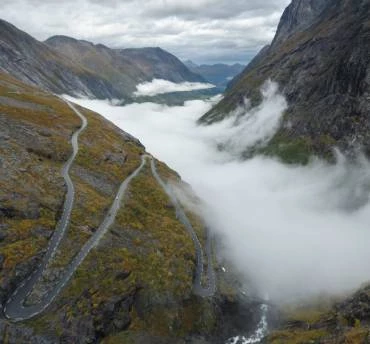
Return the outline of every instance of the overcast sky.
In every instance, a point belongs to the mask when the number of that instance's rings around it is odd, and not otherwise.
[[[224,62],[229,63],[237,62],[246,63],[257,53],[260,48],[272,40],[280,17],[289,0],[124,0],[1,0],[0,17],[10,22],[42,41],[53,35],[60,34],[104,44],[113,47],[131,47],[160,46],[182,59],[190,59],[198,63]]]

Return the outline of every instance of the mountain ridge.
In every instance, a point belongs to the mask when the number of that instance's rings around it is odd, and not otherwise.
[[[56,93],[67,93],[80,92],[85,95],[94,95],[100,98],[106,98],[110,96],[116,96],[108,82],[98,78],[93,74],[83,69],[81,65],[76,64],[61,56],[45,45],[6,21],[0,20],[0,66],[1,70],[6,72],[29,84],[42,87]]]
[[[46,44],[67,57],[77,59],[85,68],[93,70],[100,68],[100,64],[93,64],[99,62],[107,64],[107,59],[111,59],[111,64],[110,68],[116,73],[120,73],[124,72],[134,76],[138,81],[150,81],[156,78],[168,80],[177,83],[185,81],[196,82],[206,82],[201,76],[190,71],[186,67],[177,57],[159,47],[130,48],[120,49],[112,49],[102,44],[97,44],[84,40],[80,40],[66,36],[53,36],[44,41]],[[117,64],[119,69],[114,69]]]
[[[161,78],[175,82],[192,81],[205,82],[202,77],[191,72],[176,57],[160,48],[124,49],[111,49],[101,44],[96,44],[83,40],[79,40],[66,36],[53,36],[45,42],[38,41],[28,34],[4,20],[0,20],[0,69],[12,75],[25,82],[59,94],[80,95],[102,99],[130,99],[138,84],[145,81],[150,81],[154,78]]]

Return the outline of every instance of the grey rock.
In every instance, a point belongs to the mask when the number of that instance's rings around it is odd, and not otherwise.
[[[60,343],[64,343],[67,344],[71,343],[82,344],[87,344],[96,343],[96,338],[95,334],[93,321],[93,317],[89,315],[84,316],[77,319],[74,319],[71,323],[65,324],[66,330],[62,335],[60,339]]]
[[[130,326],[131,320],[130,312],[132,308],[136,298],[137,290],[135,290],[128,294],[121,297],[116,297],[107,302],[101,306],[95,319],[95,327],[100,335],[104,337],[109,334],[125,330]]]
[[[0,96],[0,104],[7,106],[24,109],[31,110],[38,110],[44,111],[48,108],[45,106],[40,105],[33,103],[27,102],[4,96]]]
[[[57,338],[49,338],[46,336],[40,336],[34,333],[32,329],[28,328],[25,326],[10,323],[0,318],[0,342],[3,342],[5,335],[7,340],[5,343],[10,344],[21,344],[25,343],[30,344],[55,344],[59,342]]]
[[[38,255],[33,257],[27,261],[20,263],[16,266],[16,275],[15,279],[12,280],[12,283],[14,283],[14,285],[18,285],[20,283],[33,271],[34,271],[38,264],[40,263],[42,253]]]
[[[285,40],[291,35],[296,33],[301,32],[308,28],[320,18],[320,15],[325,9],[328,6],[329,0],[293,0],[289,6],[285,10],[280,21],[277,31],[277,33],[272,43],[272,48]]]
[[[4,240],[7,236],[7,230],[9,227],[9,225],[7,224],[0,224],[0,242]]]
[[[50,238],[52,234],[52,231],[49,230],[39,226],[31,230],[31,233],[35,236],[43,237],[46,238]]]
[[[7,236],[7,234],[4,230],[0,230],[0,242],[4,240]]]
[[[114,153],[110,152],[103,157],[104,161],[109,162],[113,162],[118,163],[122,165],[123,165],[126,160],[127,157],[125,153],[124,152],[120,153]]]
[[[0,271],[2,269],[4,261],[5,261],[5,256],[0,254]]]
[[[119,280],[124,280],[130,276],[131,272],[129,271],[124,271],[122,272],[121,272],[116,275],[116,279]]]

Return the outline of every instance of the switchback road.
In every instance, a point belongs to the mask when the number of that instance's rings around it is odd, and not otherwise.
[[[44,295],[39,303],[25,306],[25,301],[36,285],[41,279],[48,265],[54,257],[57,250],[69,226],[71,214],[73,208],[75,192],[73,183],[69,174],[70,168],[76,157],[79,149],[78,142],[78,138],[81,133],[87,126],[87,120],[78,110],[74,105],[66,101],[70,107],[82,121],[81,127],[72,135],[71,142],[73,151],[70,157],[62,169],[62,175],[65,181],[67,188],[62,216],[56,227],[46,252],[40,264],[33,273],[22,282],[13,293],[6,302],[3,308],[4,315],[13,321],[21,321],[32,318],[45,310],[59,294],[72,277],[74,273],[92,249],[96,246],[107,231],[114,222],[118,211],[120,209],[123,197],[130,183],[141,171],[145,165],[148,158],[151,160],[151,168],[153,175],[168,196],[175,208],[177,218],[185,227],[194,242],[196,255],[196,267],[194,283],[194,293],[202,297],[210,297],[215,293],[216,289],[215,272],[213,268],[211,244],[209,233],[207,233],[206,251],[207,261],[206,288],[202,284],[204,266],[204,253],[200,242],[190,222],[171,188],[162,180],[157,171],[154,159],[149,155],[143,155],[141,159],[141,164],[133,173],[122,182],[112,204],[103,221],[96,231],[83,246],[79,252],[72,260],[66,268],[62,276],[54,288]]]

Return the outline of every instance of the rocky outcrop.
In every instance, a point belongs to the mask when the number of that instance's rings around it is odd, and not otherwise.
[[[284,13],[272,45],[259,56],[252,66],[247,68],[227,92],[224,99],[201,119],[204,124],[220,120],[242,103],[246,96],[254,107],[262,101],[260,87],[268,78],[277,81],[288,102],[288,106],[280,130],[271,141],[265,151],[270,154],[288,157],[287,162],[297,161],[295,154],[289,153],[299,151],[300,160],[307,161],[307,159],[301,159],[302,155],[307,157],[313,153],[328,157],[334,144],[349,153],[361,148],[370,155],[370,54],[370,3],[366,0],[353,1],[341,0],[294,0]]]
[[[270,334],[264,341],[264,343],[277,344],[285,342],[300,343],[322,343],[328,344],[347,343],[352,344],[363,343],[367,343],[369,339],[370,329],[370,286],[365,286],[350,296],[344,297],[340,300],[330,299],[327,295],[325,299],[311,300],[311,304],[304,302],[299,302],[295,305],[290,305],[281,313],[280,324]]]

